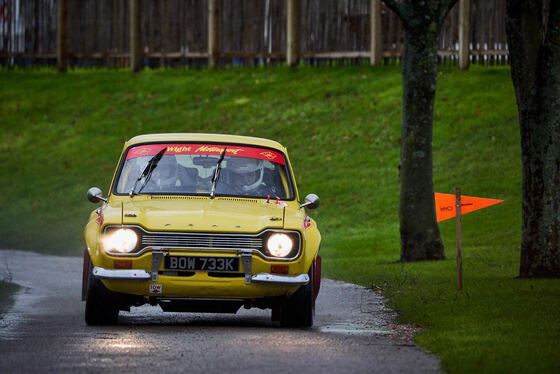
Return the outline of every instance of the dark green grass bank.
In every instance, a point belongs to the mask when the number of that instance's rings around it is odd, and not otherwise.
[[[404,320],[424,327],[416,342],[443,358],[443,369],[452,372],[555,372],[560,370],[560,280],[517,280],[519,262],[521,173],[519,135],[514,95],[508,68],[472,69],[464,74],[453,69],[441,71],[435,110],[434,137],[434,178],[437,192],[452,193],[460,186],[465,195],[504,199],[504,203],[463,216],[464,292],[455,291],[455,222],[447,221],[440,224],[448,259],[440,262],[399,264],[398,187],[402,84],[398,68],[346,68],[314,69],[302,67],[293,71],[285,68],[217,71],[146,71],[134,78],[126,71],[79,71],[60,76],[50,70],[36,72],[0,71],[0,209],[0,247],[79,256],[84,247],[81,231],[89,212],[96,207],[85,199],[86,188],[96,185],[107,191],[123,142],[134,135],[153,132],[219,132],[273,138],[287,145],[298,180],[300,196],[314,191],[321,197],[322,206],[312,213],[323,233],[324,276],[382,288]]]

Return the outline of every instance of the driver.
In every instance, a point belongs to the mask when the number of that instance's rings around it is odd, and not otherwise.
[[[263,186],[264,168],[263,161],[259,159],[240,157],[233,157],[227,160],[227,167],[230,177],[229,184],[235,191],[243,194],[244,195],[258,195]]]
[[[152,189],[164,192],[171,192],[177,190],[178,174],[178,164],[175,155],[163,155],[162,159],[161,159],[156,167],[153,171],[153,174],[150,182]]]

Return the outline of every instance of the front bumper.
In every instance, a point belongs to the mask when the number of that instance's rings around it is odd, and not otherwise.
[[[164,258],[170,253],[164,250],[152,250],[152,253],[143,255],[137,260],[132,260],[132,268],[126,269],[115,269],[111,267],[111,261],[100,261],[92,268],[92,276],[102,280],[105,286],[111,291],[119,293],[148,297],[181,298],[198,298],[205,299],[214,298],[218,299],[233,298],[247,300],[292,295],[299,287],[308,283],[310,279],[307,274],[301,274],[300,270],[290,274],[281,274],[269,272],[270,266],[263,266],[263,261],[257,256],[252,256],[251,252],[245,251],[239,253],[241,266],[238,273],[225,274],[221,276],[216,273],[201,271],[196,271],[189,275],[181,274],[172,274],[164,268]]]
[[[93,275],[98,278],[104,280],[145,281],[150,280],[154,282],[158,281],[158,275],[164,256],[163,252],[159,250],[153,250],[151,256],[151,273],[142,269],[108,269],[97,267],[93,267]],[[241,254],[241,262],[243,267],[245,283],[247,285],[254,283],[258,284],[288,286],[299,286],[307,284],[309,280],[308,274],[288,275],[265,273],[252,274],[252,253],[248,251]]]
[[[151,274],[145,270],[135,269],[126,269],[128,270],[120,269],[106,269],[99,267],[93,267],[93,275],[97,278],[104,280],[130,280],[145,281],[151,279]]]
[[[291,275],[283,275],[267,273],[258,273],[260,274],[250,275],[245,277],[246,284],[251,284],[251,283],[272,285],[287,286],[299,286],[307,284],[309,281],[309,277],[307,274]],[[141,269],[106,269],[99,267],[93,267],[93,275],[97,278],[104,280],[144,281],[151,280],[153,277],[151,273]]]
[[[297,286],[306,285],[309,281],[309,277],[307,274],[291,275],[282,275],[266,273],[259,273],[251,276],[251,281],[254,283],[263,284],[278,285],[293,286]]]

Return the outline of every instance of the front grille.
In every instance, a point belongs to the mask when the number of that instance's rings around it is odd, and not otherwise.
[[[147,233],[142,236],[142,246],[146,247],[149,246],[166,247],[211,250],[219,249],[244,250],[261,250],[263,247],[263,241],[262,237],[258,237],[239,235],[220,235],[210,234],[188,233],[166,234],[149,234]]]

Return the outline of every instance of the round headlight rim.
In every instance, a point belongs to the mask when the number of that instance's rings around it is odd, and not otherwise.
[[[269,260],[280,261],[292,261],[298,258],[301,254],[301,234],[296,231],[274,230],[267,230],[262,234],[264,234],[262,251],[265,258]],[[283,234],[288,236],[291,240],[292,244],[292,248],[288,254],[284,257],[278,257],[274,256],[268,248],[268,242],[271,237],[276,234]]]
[[[116,256],[131,256],[138,255],[142,247],[141,243],[142,239],[142,235],[136,227],[132,226],[106,226],[103,232],[101,240],[101,247],[106,254]],[[106,241],[108,236],[112,235],[121,230],[126,230],[130,231],[134,233],[136,237],[136,242],[134,246],[131,250],[127,252],[123,252],[116,250],[111,251],[111,250],[107,248]]]
[[[285,258],[289,256],[292,251],[294,247],[293,239],[288,235],[284,233],[274,233],[269,236],[266,241],[266,248],[270,255],[276,258]]]

